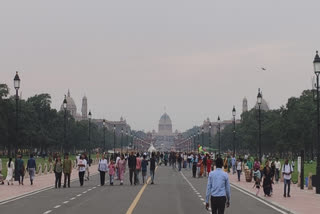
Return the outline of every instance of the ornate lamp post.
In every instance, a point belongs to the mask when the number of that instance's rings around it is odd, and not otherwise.
[[[16,74],[14,78],[14,87],[16,91],[16,97],[15,95],[16,105],[16,131],[15,142],[16,146],[15,144],[16,149],[15,149],[17,152],[18,144],[18,129],[19,125],[18,127],[19,110],[19,96],[18,92],[20,87],[20,82],[21,82],[20,78],[18,74],[18,72],[16,72]],[[8,154],[10,158],[12,154],[11,153],[11,143],[9,146],[8,152]]]
[[[126,131],[126,148],[127,146],[126,153],[128,154],[129,140],[129,134],[127,129]]]
[[[316,176],[313,177],[313,183],[316,183],[316,193],[319,194],[320,194],[320,106],[319,102],[320,102],[319,92],[320,88],[319,83],[320,65],[320,58],[317,51],[313,62],[314,68],[314,72],[316,76],[316,91],[317,95],[316,99],[317,105],[317,161]]]
[[[259,158],[260,164],[262,160],[262,156],[261,141],[261,110],[262,98],[262,94],[260,90],[259,88],[257,97],[258,111],[258,116],[259,132]]]
[[[209,136],[208,134],[209,148],[209,152],[210,154],[211,144],[211,128],[212,130],[211,121],[209,124],[209,134],[208,132]]]
[[[220,117],[219,115],[217,121],[218,119],[218,153],[220,157],[221,151],[221,124]]]
[[[114,149],[113,147],[114,151],[113,157],[114,161],[116,160],[116,156],[114,155],[116,155],[115,151],[116,137],[116,126],[115,124],[113,128],[114,142],[114,147],[113,145]]]
[[[198,140],[197,144],[198,143],[197,147],[198,146],[200,145],[200,128],[198,131],[198,137],[197,142]],[[200,150],[199,151],[199,146],[198,149],[198,154]]]
[[[103,120],[103,139],[104,137],[103,144],[104,142],[103,147],[103,151],[105,154],[106,148],[106,138],[105,134],[106,128],[106,122],[104,118]]]
[[[122,154],[123,140],[123,128],[121,128],[121,143],[120,154]]]
[[[196,151],[196,145],[197,147],[196,142],[196,132],[193,136],[193,149],[195,153]]]
[[[64,116],[64,140],[65,152],[67,153],[69,152],[68,148],[69,150],[66,138],[67,121],[67,103],[66,94],[63,102]]]
[[[202,147],[204,147],[204,127],[202,127],[201,136],[202,140],[201,145],[202,143]]]
[[[89,124],[88,128],[89,130],[88,138],[89,146],[89,166],[91,166],[91,120],[92,118],[91,109],[88,114],[88,118]]]
[[[236,152],[235,141],[236,127],[235,120],[236,114],[236,110],[234,105],[232,112],[233,120],[233,155],[234,157]]]

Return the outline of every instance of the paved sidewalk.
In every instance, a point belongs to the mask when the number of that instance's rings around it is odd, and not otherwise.
[[[34,183],[31,187],[29,178],[25,178],[24,181],[24,185],[19,185],[18,182],[14,182],[14,185],[7,185],[7,183],[4,184],[6,185],[1,185],[0,188],[0,203],[4,201],[24,195],[30,193],[41,190],[47,188],[53,187],[55,182],[55,177],[54,173],[49,173],[46,175],[36,176],[34,180]],[[90,168],[90,176],[96,174],[97,174],[97,169],[98,165],[92,165]],[[78,179],[78,171],[79,170],[73,169],[71,176],[71,180],[74,179]],[[62,186],[64,181],[64,176],[62,174]],[[71,187],[72,189],[72,185],[71,183]]]
[[[284,185],[282,181],[277,184],[273,184],[273,195],[270,197],[264,197],[263,187],[260,190],[259,197],[277,206],[288,210],[293,213],[306,214],[320,214],[320,195],[315,194],[315,190],[306,190],[306,188],[303,190],[297,187],[297,184],[291,184],[290,198],[283,198],[284,189],[283,191]],[[244,173],[242,173],[240,181],[238,183],[237,174],[232,175],[232,173],[229,174],[230,183],[247,191],[251,193],[256,194],[256,189],[253,189],[253,181],[250,183],[246,182],[245,179]]]

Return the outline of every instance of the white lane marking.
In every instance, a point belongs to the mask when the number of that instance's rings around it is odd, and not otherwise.
[[[234,185],[231,184],[232,187],[245,194],[253,198],[266,205],[283,214],[287,214],[288,213],[284,211],[266,202],[261,199],[246,192],[239,188]]]
[[[75,200],[77,198],[74,197],[72,198],[69,199],[71,200]]]
[[[92,189],[96,189],[98,187],[92,187]]]
[[[89,189],[86,191],[91,191],[93,189]]]
[[[56,205],[54,208],[56,209],[62,206],[60,205]]]
[[[83,194],[78,194],[77,197],[79,197]]]
[[[200,195],[197,196],[200,198],[202,198],[202,196]]]
[[[198,195],[200,195],[200,193],[198,192],[194,192]]]
[[[48,214],[52,212],[52,210],[49,210],[43,213],[44,214]]]
[[[69,201],[65,201],[62,203],[66,204],[70,202]]]
[[[199,200],[204,201],[204,199],[202,198]]]
[[[86,191],[85,191],[81,193],[83,193],[84,194],[88,192]]]

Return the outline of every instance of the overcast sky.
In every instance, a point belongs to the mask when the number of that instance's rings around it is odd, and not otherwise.
[[[316,50],[320,49],[319,0],[270,0],[266,1],[246,0],[221,1],[215,0],[205,1],[169,0],[153,1],[149,0],[119,1],[57,0],[53,1],[33,0],[24,1],[0,0],[0,82],[5,82],[12,88],[12,80],[17,69],[20,73],[23,98],[45,92],[52,94],[52,107],[59,108],[69,87],[80,113],[82,96],[87,94],[88,102],[94,118],[106,118],[110,120],[118,120],[122,114],[134,129],[152,130],[156,128],[165,107],[173,122],[173,128],[182,131],[195,125],[200,125],[207,116],[214,122],[219,114],[222,119],[230,119],[233,104],[241,112],[243,96],[248,98],[249,107],[254,106],[259,86],[271,108],[277,108],[285,103],[290,96],[299,96],[304,89],[311,88],[311,79],[313,75],[312,63]],[[260,67],[266,67],[268,71],[262,72]]]

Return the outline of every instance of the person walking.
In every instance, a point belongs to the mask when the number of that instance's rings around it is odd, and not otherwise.
[[[206,169],[209,177],[209,173],[211,172],[212,163],[212,159],[211,161],[210,155],[207,154],[207,158],[205,159],[207,159],[206,164]]]
[[[284,180],[284,197],[291,197],[290,194],[291,175],[293,172],[293,166],[288,163],[288,159],[286,159],[285,162],[284,166],[283,164],[282,172]],[[288,191],[287,193],[286,189],[288,185]]]
[[[229,181],[228,174],[222,170],[223,162],[222,157],[221,159],[220,157],[216,159],[216,170],[213,171],[209,174],[207,187],[206,194],[206,203],[205,207],[208,211],[209,207],[209,198],[211,202],[211,204],[212,214],[223,214],[225,209],[225,206],[229,207],[230,205],[231,194],[230,193],[230,185]]]
[[[148,161],[146,159],[146,155],[143,155],[143,159],[141,164],[142,174],[142,178],[143,184],[144,184],[147,177],[147,171]]]
[[[30,182],[32,186],[33,184],[33,182],[35,174],[36,166],[36,162],[34,158],[34,155],[32,154],[30,154],[30,158],[27,163],[27,170],[29,174],[30,178]]]
[[[100,174],[100,182],[101,186],[104,186],[105,182],[105,175],[108,170],[108,164],[106,159],[105,158],[104,153],[101,157],[100,161],[99,159],[98,170]]]
[[[150,170],[151,184],[154,184],[155,171],[156,167],[156,161],[154,156],[156,155],[153,153],[152,152],[152,157],[150,159]]]
[[[136,178],[135,174],[136,164],[136,157],[135,157],[133,152],[132,151],[128,159],[129,176],[130,183],[132,186],[132,182],[133,176],[134,174],[134,184],[136,184]]]
[[[181,167],[183,159],[181,156],[181,154],[178,154],[178,159],[177,157],[178,165],[178,171],[181,171]]]
[[[13,185],[13,181],[14,167],[15,166],[13,162],[11,157],[10,157],[8,162],[7,163],[7,174],[6,181],[9,186],[11,181],[11,185]]]
[[[192,168],[193,178],[196,178],[197,170],[198,158],[196,154],[195,153],[192,157],[192,161],[191,159],[192,163]]]
[[[232,169],[232,173],[235,174],[236,172],[237,165],[237,161],[234,155],[231,160]]]
[[[139,153],[137,153],[136,161],[135,174],[135,185],[138,184],[139,184],[139,176],[141,169],[141,159]]]
[[[239,157],[236,163],[236,167],[238,179],[239,183],[240,182],[240,178],[242,170],[242,162]]]
[[[61,180],[63,168],[61,160],[61,158],[59,155],[56,159],[54,166],[55,180],[55,188],[61,188]]]
[[[66,188],[67,184],[68,181],[68,188],[70,188],[70,181],[72,170],[72,162],[69,158],[69,154],[67,152],[64,157],[63,166],[64,179],[64,183],[63,188]]]
[[[115,173],[116,169],[113,159],[111,157],[110,162],[110,164],[108,166],[109,171],[110,185],[113,186],[114,178]]]
[[[271,196],[272,184],[272,172],[270,167],[269,166],[269,161],[267,161],[263,170],[263,188],[265,196],[269,196],[269,197]]]
[[[202,163],[204,168],[204,177],[206,177],[207,165],[207,154],[205,154],[202,159],[203,159]]]
[[[85,160],[85,156],[82,154],[80,157],[79,162],[78,160],[78,164],[79,176],[80,186],[83,186],[84,182],[84,176],[86,169],[87,161]]]
[[[124,156],[125,155],[121,154],[120,159],[117,164],[117,167],[119,175],[120,185],[123,185],[124,175],[126,167],[126,159],[125,161]],[[141,161],[140,163],[140,169],[141,167]]]
[[[276,158],[275,165],[275,179],[277,184],[279,181],[280,176],[281,162],[280,163],[279,158]]]
[[[24,176],[25,174],[25,170],[24,161],[22,159],[22,155],[17,155],[17,157],[15,161],[15,181],[18,181],[20,186],[20,184],[23,185]]]

